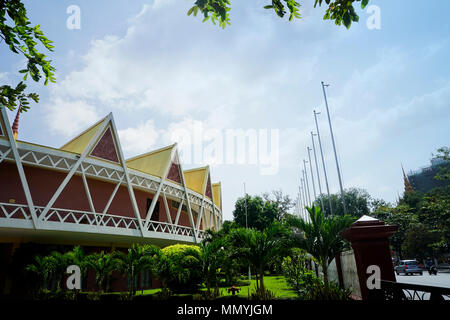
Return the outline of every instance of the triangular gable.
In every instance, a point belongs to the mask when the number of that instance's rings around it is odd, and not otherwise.
[[[208,171],[208,167],[201,167],[203,168],[198,168],[184,171],[184,176],[186,184],[186,187],[198,193],[204,195],[205,178]]]
[[[117,163],[120,163],[115,140],[111,126],[108,126],[104,131],[102,135],[94,146],[88,156],[95,158],[109,161]]]
[[[171,165],[169,171],[166,178],[181,185],[182,184],[181,175],[181,169],[179,161],[178,154],[175,154],[172,160]]]
[[[208,176],[207,178],[205,191],[205,195],[211,199],[212,199],[212,190],[211,186],[210,175],[208,171]]]
[[[85,150],[94,136],[100,129],[106,120],[107,116],[89,128],[84,131],[76,137],[70,141],[59,149],[63,150],[80,154],[82,154]]]
[[[212,184],[212,189],[214,201],[215,205],[218,206],[222,211],[221,198],[221,182]]]
[[[171,161],[172,151],[175,145],[171,145],[171,146],[156,150],[133,158],[127,160],[126,163],[127,167],[136,170],[149,174],[162,178],[165,175],[167,167]]]

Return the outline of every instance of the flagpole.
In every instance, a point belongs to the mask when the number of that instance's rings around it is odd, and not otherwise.
[[[345,200],[342,181],[341,174],[338,161],[335,143],[332,127],[330,116],[325,89],[325,87],[327,87],[330,85],[325,85],[323,81],[321,82],[325,101],[326,108],[328,119],[331,136],[334,153],[335,157],[336,165],[338,176],[341,194],[342,201],[344,210],[344,214],[347,214],[347,210]]]
[[[329,204],[330,208],[330,214],[333,215],[333,211],[331,201],[327,176],[324,158],[323,153],[323,151],[320,137],[320,133],[317,120],[317,115],[321,113],[320,112],[316,112],[314,109],[313,111],[315,119],[316,129],[319,143],[319,147],[321,155],[324,174],[326,186],[328,197]]]
[[[317,161],[314,138],[314,134],[311,130],[311,134],[313,150],[315,162],[317,176],[319,191],[319,196],[321,203],[321,208],[324,209],[323,199],[321,185],[319,171],[319,167]]]

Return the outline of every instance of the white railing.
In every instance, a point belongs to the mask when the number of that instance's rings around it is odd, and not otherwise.
[[[103,227],[113,228],[118,231],[121,229],[132,230],[140,230],[137,218],[115,215],[89,212],[85,211],[57,208],[51,208],[44,217],[40,216],[45,207],[36,206],[35,210],[40,222],[47,223],[55,222],[65,224],[74,224],[80,226],[80,231],[82,231],[82,226]],[[0,228],[2,225],[2,221],[6,220],[10,221],[19,220],[31,220],[31,216],[30,211],[27,205],[7,203],[0,203]],[[146,231],[158,232],[165,234],[170,234],[189,237],[194,237],[194,232],[193,228],[184,226],[176,225],[164,222],[152,221],[151,220]],[[198,237],[203,239],[204,232],[199,230]]]

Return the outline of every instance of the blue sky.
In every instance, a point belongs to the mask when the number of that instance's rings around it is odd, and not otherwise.
[[[339,190],[320,82],[329,83],[328,97],[345,187],[363,187],[374,197],[394,201],[403,189],[401,162],[407,171],[427,165],[432,153],[440,146],[449,145],[450,129],[450,23],[447,17],[450,7],[449,1],[369,1],[381,9],[381,30],[369,30],[365,24],[370,14],[359,9],[360,21],[349,30],[322,19],[324,8],[312,8],[312,0],[302,0],[302,20],[289,22],[262,8],[268,0],[232,1],[231,25],[224,30],[186,15],[194,0],[99,1],[25,1],[32,24],[40,24],[47,37],[54,41],[55,52],[49,54],[57,71],[57,83],[46,86],[29,83],[29,88],[41,94],[41,101],[21,117],[20,139],[50,146],[58,147],[97,120],[112,111],[115,118],[125,155],[129,157],[175,142],[171,134],[175,129],[201,126],[211,132],[224,132],[228,129],[279,130],[279,166],[276,174],[262,175],[260,166],[253,164],[216,164],[212,166],[212,180],[222,182],[225,219],[231,219],[234,201],[242,194],[245,181],[248,194],[257,194],[279,188],[296,198],[300,161],[307,158],[306,146],[311,146],[310,131],[314,129],[313,108],[322,112],[319,121],[332,193]],[[0,47],[0,81],[14,84],[20,81],[17,72],[25,60],[13,54],[4,45]],[[81,30],[71,30],[66,27],[66,8],[75,4],[81,9]],[[205,164],[187,162],[185,169]]]

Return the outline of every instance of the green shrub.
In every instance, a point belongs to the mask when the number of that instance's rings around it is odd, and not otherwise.
[[[272,300],[275,298],[275,294],[271,291],[267,289],[262,290],[261,288],[256,288],[251,294],[249,298],[251,300]]]
[[[162,249],[156,268],[156,273],[163,283],[163,290],[169,289],[176,292],[183,291],[183,292],[196,291],[201,283],[200,248],[194,245],[188,245],[176,244]]]
[[[305,296],[305,300],[332,300],[337,301],[346,300],[350,300],[351,290],[342,288],[334,282],[330,281],[327,286],[319,279],[319,281],[314,281],[314,284],[309,288]]]

